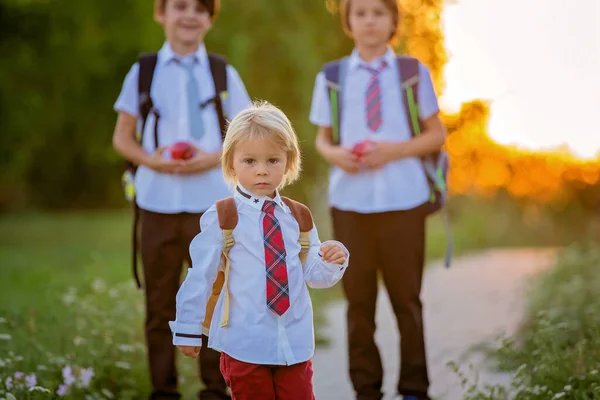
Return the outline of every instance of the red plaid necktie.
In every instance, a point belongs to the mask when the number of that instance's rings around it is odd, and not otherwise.
[[[268,308],[279,315],[283,315],[288,309],[290,305],[289,294],[288,275],[286,265],[286,253],[280,225],[274,214],[275,202],[268,200],[264,202],[262,209],[264,213],[263,222],[263,236],[266,270],[266,300]]]
[[[373,132],[378,130],[382,123],[381,100],[381,91],[379,79],[379,74],[386,66],[386,62],[384,61],[379,68],[375,69],[368,66],[360,66],[364,69],[371,73],[371,78],[367,88],[365,99],[367,126]]]

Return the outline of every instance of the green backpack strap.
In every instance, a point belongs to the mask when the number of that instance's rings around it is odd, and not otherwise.
[[[344,58],[330,62],[324,66],[323,71],[325,75],[327,92],[330,103],[330,107],[332,126],[333,144],[339,144],[341,139],[340,139],[342,111],[342,88],[347,72],[348,57],[344,57]]]

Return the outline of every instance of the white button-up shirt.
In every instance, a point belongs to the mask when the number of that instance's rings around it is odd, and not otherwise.
[[[286,251],[286,264],[288,276],[290,307],[281,317],[266,307],[266,273],[262,225],[263,216],[262,207],[265,200],[272,200],[267,197],[255,196],[241,187],[235,194],[239,221],[233,232],[235,243],[229,253],[231,265],[229,277],[230,309],[228,326],[221,327],[224,303],[223,290],[215,307],[209,335],[208,346],[244,362],[266,365],[291,365],[309,360],[313,356],[315,343],[314,337],[312,305],[307,285],[313,288],[327,288],[336,284],[341,278],[348,264],[348,257],[343,265],[324,262],[319,254],[321,243],[315,226],[310,233],[310,247],[305,266],[300,262],[299,226],[288,207],[282,201],[278,193],[274,199],[276,203],[275,216],[280,223]],[[201,232],[190,244],[192,266],[176,297],[177,311],[175,320],[170,322],[175,345],[200,346],[203,320],[207,301],[219,268],[223,242],[222,231],[219,227],[216,210],[213,205],[201,218]],[[340,244],[348,256],[347,249]]]
[[[404,142],[411,139],[409,124],[404,109],[396,56],[390,47],[382,58],[376,59],[369,63],[361,59],[355,49],[350,56],[340,104],[343,105],[340,138],[341,145],[350,149],[355,144],[366,139],[377,141]],[[331,206],[342,210],[363,213],[370,213],[401,210],[413,208],[428,200],[430,191],[420,159],[415,157],[395,160],[378,169],[361,171],[357,174],[350,174],[335,166],[331,167],[329,185],[329,201]],[[366,120],[365,94],[371,78],[372,74],[359,66],[364,65],[377,69],[385,59],[387,66],[379,73],[382,108],[382,126],[374,133],[369,130]],[[310,121],[317,126],[331,127],[330,103],[324,73],[320,72],[316,78],[310,116]],[[420,80],[418,92],[421,119],[426,119],[439,111],[437,99],[427,67],[420,63]]]
[[[187,96],[186,87],[189,73],[173,59],[178,58],[167,41],[158,53],[158,58],[151,90],[151,98],[160,115],[158,126],[158,146],[169,146],[178,141],[189,141],[207,152],[217,152],[222,146],[221,131],[214,101],[202,109],[205,134],[199,140],[192,137],[189,132]],[[136,197],[139,207],[146,210],[163,213],[196,212],[204,212],[217,200],[231,195],[231,190],[225,182],[220,167],[216,167],[198,174],[188,175],[164,174],[140,165],[135,176]],[[227,83],[228,97],[223,101],[224,114],[230,120],[238,113],[252,104],[238,73],[232,66],[227,65]],[[114,106],[115,110],[139,117],[138,82],[139,64],[135,63],[132,67],[126,77],[119,97]],[[201,100],[205,101],[215,96],[215,87],[210,70],[208,56],[205,48],[202,44],[195,54],[197,61],[194,65],[193,72],[198,83]],[[151,112],[147,120],[142,146],[149,153],[154,153],[156,147],[154,141],[154,117]]]

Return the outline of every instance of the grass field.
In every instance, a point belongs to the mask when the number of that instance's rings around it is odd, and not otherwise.
[[[138,398],[148,388],[142,330],[143,316],[142,293],[134,289],[130,265],[130,213],[126,211],[106,211],[102,212],[39,213],[4,215],[0,217],[0,377],[0,390],[6,390],[6,379],[16,371],[36,373],[38,384],[55,392],[64,381],[64,368],[71,365],[74,372],[92,366],[95,375],[90,388],[70,386],[72,398],[84,398],[83,393],[101,398]],[[568,242],[582,233],[576,229],[558,229],[548,220],[538,217],[523,221],[523,213],[506,201],[487,202],[471,199],[456,199],[449,206],[456,254],[486,247],[556,245]],[[440,215],[429,219],[427,254],[430,261],[443,257],[446,239]],[[183,386],[189,396],[198,389],[193,360],[179,360],[186,382]],[[324,322],[317,313],[328,299],[341,296],[339,286],[330,290],[312,291],[318,325]],[[322,241],[330,237],[329,223],[326,210],[316,208],[315,213]],[[29,393],[30,398],[43,398],[43,392]]]

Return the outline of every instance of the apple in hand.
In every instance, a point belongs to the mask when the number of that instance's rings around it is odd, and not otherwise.
[[[359,142],[354,145],[352,151],[353,154],[360,158],[361,157],[363,156],[365,152],[366,152],[372,148],[373,144],[370,140],[365,140],[360,142]]]
[[[172,160],[186,160],[191,159],[194,155],[194,149],[189,143],[185,142],[177,142],[170,147],[169,150]]]

